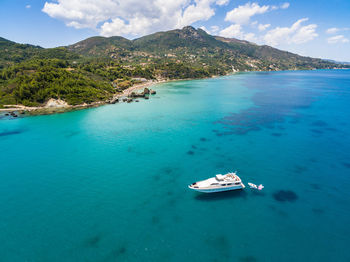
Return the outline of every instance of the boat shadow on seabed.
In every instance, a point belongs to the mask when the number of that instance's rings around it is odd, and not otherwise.
[[[206,201],[215,201],[227,199],[240,198],[246,198],[247,196],[247,192],[244,190],[231,190],[233,191],[228,191],[212,193],[202,193],[196,192],[195,200]]]

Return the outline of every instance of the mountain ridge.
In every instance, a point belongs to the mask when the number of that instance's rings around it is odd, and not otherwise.
[[[267,70],[284,70],[330,68],[336,64],[323,59],[309,57],[296,54],[265,45],[260,45],[250,42],[233,38],[226,38],[218,36],[213,36],[200,29],[196,29],[191,26],[183,27],[185,28],[158,32],[132,40],[121,37],[91,37],[66,47],[68,50],[84,56],[101,57],[116,59],[133,63],[151,63],[154,61],[164,60],[164,55],[169,62],[184,62],[193,64],[197,66],[210,63],[214,66],[222,68],[226,71],[233,67],[238,71]]]
[[[338,64],[317,58],[305,57],[264,45],[260,46],[243,40],[225,38],[210,35],[203,30],[188,26],[181,29],[159,32],[131,40],[119,36],[107,37],[98,36],[89,38],[68,46],[52,48],[46,48],[25,44],[19,44],[0,37],[0,108],[9,105],[41,106],[51,99],[58,99],[66,101],[70,105],[88,104],[107,101],[140,81],[202,78],[229,74],[233,72],[252,71],[266,71],[337,68],[344,67],[350,68],[350,65]]]

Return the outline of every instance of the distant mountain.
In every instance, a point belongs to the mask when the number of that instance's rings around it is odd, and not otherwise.
[[[41,49],[43,49],[41,47],[27,44],[19,44],[6,39],[0,37],[0,68],[7,66],[5,65],[9,65],[13,62],[19,62],[24,60],[34,55]]]
[[[339,61],[328,59],[323,59],[325,60],[336,64],[345,65],[350,65],[350,62]]]
[[[210,35],[202,30],[188,26],[180,29],[156,33],[132,40],[117,36],[107,38],[103,37],[92,37],[69,46],[45,49],[41,47],[27,44],[19,44],[0,37],[0,107],[11,104],[20,104],[30,106],[40,106],[52,98],[60,98],[72,105],[108,100],[114,95],[133,85],[142,79],[187,79],[209,77],[216,75],[223,75],[238,71],[261,71],[334,68],[345,67],[350,68],[350,65],[340,64],[325,60],[301,56],[264,45],[258,45],[247,41]]]
[[[213,67],[220,68],[225,71],[240,70],[276,70],[299,69],[328,68],[332,68],[336,66],[334,63],[325,60],[301,56],[264,45],[260,46],[253,43],[232,38],[226,38],[210,35],[202,30],[187,26],[182,29],[178,29],[164,32],[160,32],[149,35],[133,40],[129,40],[122,37],[92,37],[67,47],[68,50],[85,56],[110,58],[119,60],[125,63],[138,63],[149,64],[162,62],[187,63],[200,67]]]
[[[65,47],[57,48],[50,48],[46,49],[41,47],[28,44],[20,44],[0,37],[0,69],[26,60],[35,58],[42,59],[48,59],[52,58],[61,59],[76,59],[81,57],[75,53],[69,51]]]

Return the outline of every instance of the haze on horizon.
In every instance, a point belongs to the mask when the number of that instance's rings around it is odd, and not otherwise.
[[[0,30],[0,36],[21,43],[28,43],[48,47],[53,47],[72,44],[92,36],[114,36],[119,35],[131,39],[159,31],[164,31],[191,25],[197,28],[201,28],[211,34],[250,41],[259,44],[265,44],[302,55],[344,61],[350,61],[350,27],[347,17],[350,7],[350,2],[346,0],[340,0],[336,4],[323,0],[317,2],[297,0],[292,2],[278,1],[259,1],[207,0],[180,0],[175,2],[171,0],[145,0],[141,2],[133,0],[124,1],[112,0],[82,0],[78,1],[62,0],[46,0],[18,1],[3,0],[0,9],[0,20],[4,26]]]

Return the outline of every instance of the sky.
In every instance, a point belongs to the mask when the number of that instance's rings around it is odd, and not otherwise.
[[[213,35],[242,39],[256,43],[260,45],[265,44],[302,55],[350,62],[350,0],[263,0],[257,1],[235,0],[45,0],[0,0],[0,36],[19,43],[26,43],[48,47],[54,47],[72,44],[89,37],[98,35],[107,37],[118,35],[131,39],[137,38],[147,34],[179,28],[189,25],[202,29]]]

